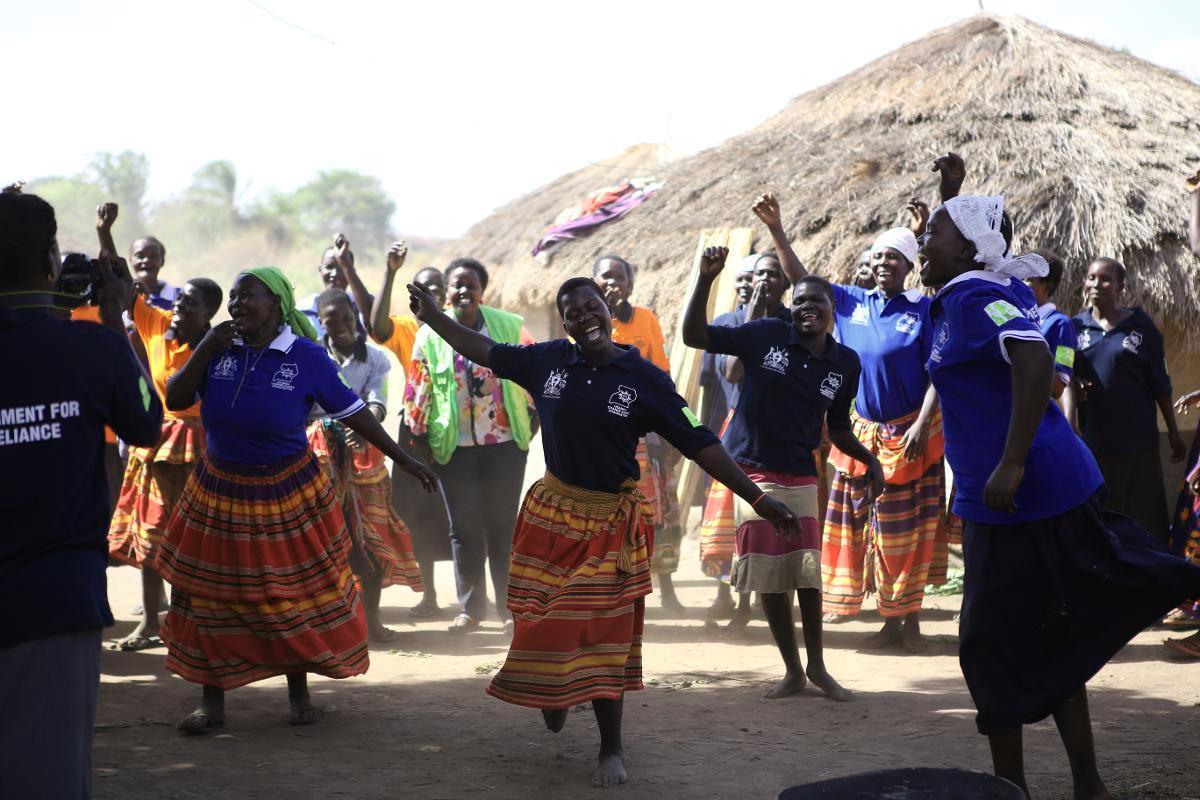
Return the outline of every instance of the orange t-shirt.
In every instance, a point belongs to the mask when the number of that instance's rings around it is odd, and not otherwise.
[[[89,322],[99,324],[103,324],[98,306],[81,305],[71,309],[70,320],[78,322]],[[105,442],[108,444],[116,444],[118,440],[114,432],[109,428],[105,426]]]
[[[665,372],[670,373],[670,365],[665,349],[665,344],[659,321],[656,315],[647,308],[634,306],[631,320],[627,323],[622,323],[614,316],[612,320],[612,340],[618,344],[637,346],[643,357]]]
[[[186,419],[200,417],[200,402],[180,411],[166,410],[165,393],[167,380],[184,366],[193,352],[184,342],[163,338],[172,320],[172,312],[150,306],[139,295],[132,305],[132,316],[138,335],[146,349],[153,385],[164,404],[164,419]]]
[[[410,366],[416,336],[420,323],[414,318],[410,316],[390,316],[390,320],[393,326],[392,336],[380,345],[395,354],[407,376]]]

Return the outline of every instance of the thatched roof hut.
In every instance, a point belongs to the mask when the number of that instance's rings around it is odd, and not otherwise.
[[[950,149],[966,156],[969,173],[965,191],[1005,194],[1016,221],[1020,247],[1049,246],[1063,255],[1070,269],[1057,300],[1074,312],[1087,261],[1098,254],[1118,257],[1130,268],[1128,302],[1141,304],[1162,323],[1177,347],[1200,345],[1200,265],[1186,245],[1186,201],[1181,182],[1200,162],[1200,86],[1143,60],[1015,18],[981,14],[932,33],[832,83],[802,95],[765,123],[720,145],[656,170],[666,187],[626,217],[556,252],[549,264],[538,264],[528,255],[539,234],[562,208],[608,181],[626,177],[620,169],[598,174],[589,166],[506,205],[470,229],[446,253],[473,254],[495,268],[490,301],[528,311],[553,305],[553,292],[563,278],[588,271],[595,256],[618,252],[640,266],[636,302],[656,307],[668,327],[676,321],[699,230],[711,227],[757,225],[748,208],[756,195],[773,189],[783,204],[787,228],[806,263],[819,273],[844,279],[855,258],[878,231],[898,221],[903,204],[915,193],[932,204],[937,198],[931,160]]]

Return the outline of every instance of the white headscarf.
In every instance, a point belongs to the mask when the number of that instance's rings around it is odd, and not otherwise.
[[[1032,253],[1016,258],[1010,258],[1009,249],[1001,232],[1004,204],[1003,196],[967,196],[953,197],[944,204],[952,220],[962,235],[975,245],[976,251],[975,261],[980,263],[985,270],[1006,275],[1021,280],[1032,277],[1045,277],[1049,271],[1049,265],[1042,257]]]
[[[905,257],[911,265],[915,265],[917,260],[918,244],[915,236],[909,228],[897,227],[883,232],[874,242],[870,250],[872,254],[888,248],[894,249]]]
[[[742,274],[754,272],[757,262],[761,256],[758,254],[750,254],[739,262],[736,274]]]

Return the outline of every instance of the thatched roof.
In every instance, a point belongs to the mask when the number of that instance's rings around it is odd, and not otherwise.
[[[483,258],[497,275],[488,299],[516,308],[552,303],[555,287],[566,277],[587,272],[598,254],[617,251],[641,268],[635,301],[656,307],[668,326],[675,321],[699,230],[710,227],[752,225],[769,241],[748,208],[756,195],[771,189],[779,195],[796,249],[814,271],[841,279],[876,232],[899,221],[905,200],[916,193],[932,205],[936,199],[936,176],[929,171],[932,159],[950,149],[963,154],[968,163],[967,193],[1004,193],[1016,221],[1019,247],[1051,246],[1066,258],[1069,272],[1059,295],[1060,304],[1074,309],[1088,260],[1097,255],[1117,256],[1131,269],[1127,299],[1200,342],[1200,265],[1186,246],[1186,201],[1181,182],[1200,162],[1200,86],[1146,61],[1016,18],[980,14],[931,34],[801,97],[753,130],[657,171],[666,187],[626,217],[558,250],[549,265],[536,264],[527,253],[559,210],[618,174],[596,175],[582,169],[517,200],[475,225],[446,251]]]

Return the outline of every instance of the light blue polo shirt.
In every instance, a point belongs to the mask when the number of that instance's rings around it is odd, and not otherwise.
[[[855,286],[834,285],[836,331],[838,340],[859,354],[862,372],[854,407],[859,415],[876,422],[886,422],[908,415],[921,407],[928,384],[925,366],[932,344],[932,335],[929,314],[931,299],[916,289],[907,290],[887,299],[879,289],[866,290]]]
[[[201,414],[207,439],[208,452],[216,458],[244,464],[267,465],[298,455],[308,449],[306,423],[314,403],[318,403],[334,419],[342,419],[364,408],[364,403],[344,382],[336,365],[324,348],[285,329],[264,350],[254,351],[237,342],[212,359],[198,393],[203,401]]]
[[[997,512],[984,505],[984,486],[1003,455],[1012,408],[1012,376],[1005,342],[1012,338],[1045,344],[1033,294],[1022,282],[984,271],[970,271],[957,277],[940,290],[931,307],[931,320],[935,333],[928,366],[942,408],[946,457],[953,471],[957,490],[953,511],[969,521],[1003,525],[1055,517],[1084,503],[1099,489],[1104,480],[1089,449],[1075,434],[1056,403],[1047,404],[1026,461],[1024,475],[1015,497],[1016,513]]]

